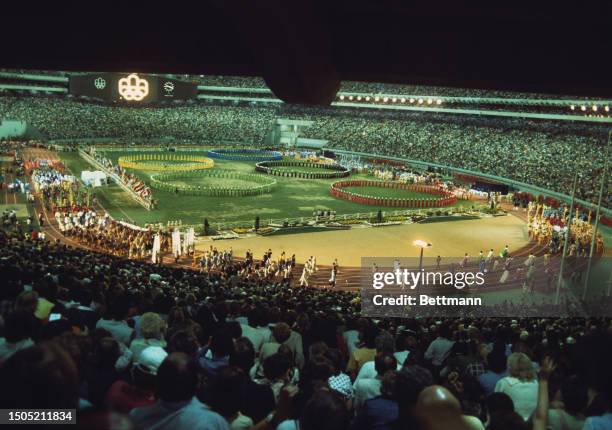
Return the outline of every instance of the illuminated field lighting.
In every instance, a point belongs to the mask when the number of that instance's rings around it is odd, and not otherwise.
[[[572,111],[575,110],[575,106],[574,105],[570,105],[570,108]]]
[[[586,111],[586,106],[582,105],[581,107],[581,111]]]
[[[378,102],[380,99],[377,95],[374,100],[376,101],[374,102]]]
[[[431,105],[433,101],[432,100],[430,97],[427,101],[427,104]]]
[[[344,95],[340,95],[339,99],[340,97],[340,100],[344,100]]]
[[[370,101],[370,97],[368,96],[366,96],[365,101],[369,101],[368,102]]]
[[[598,108],[597,105],[593,105],[592,108],[593,111],[596,112],[597,112]]]
[[[409,102],[410,100],[410,103],[414,103],[415,99],[414,98],[410,98]]]
[[[607,112],[611,111],[610,110],[609,106],[605,106],[604,110]]]
[[[383,102],[386,102],[384,103],[388,102],[388,97],[384,97],[383,100]]]
[[[357,96],[357,100],[360,101],[361,101],[361,96]]]
[[[351,100],[353,100],[353,96],[349,96],[349,100],[353,101]]]
[[[149,93],[149,84],[147,80],[139,77],[138,75],[134,73],[127,76],[127,77],[119,79],[118,84],[118,90],[119,94],[126,100],[131,101],[139,101],[144,99]]]
[[[427,248],[432,246],[431,244],[423,240],[414,240],[413,243],[414,246],[421,248]]]
[[[441,105],[442,104],[442,100],[440,99],[439,98],[436,102],[437,105]]]
[[[406,101],[406,99],[405,98],[401,98],[401,103],[405,103]]]
[[[423,103],[423,99],[421,98],[419,99],[418,100],[418,104],[422,104]]]
[[[394,97],[392,100],[393,103],[396,103],[397,102],[397,98]]]

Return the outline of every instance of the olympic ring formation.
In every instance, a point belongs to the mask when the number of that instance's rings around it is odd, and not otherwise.
[[[350,201],[369,205],[395,207],[412,208],[427,208],[448,206],[456,203],[457,199],[452,193],[445,191],[433,186],[414,184],[406,184],[398,182],[358,180],[350,181],[339,181],[332,184],[330,188],[330,194],[334,197]],[[390,198],[370,196],[345,190],[348,187],[374,187],[398,189],[406,190],[408,192],[417,192],[431,194],[433,198]]]
[[[143,170],[167,172],[174,171],[184,171],[210,169],[214,166],[214,161],[208,157],[188,155],[170,154],[146,154],[141,154],[126,156],[122,156],[118,158],[118,164],[123,168],[127,168]]]
[[[197,170],[178,172],[161,173],[152,175],[150,185],[154,189],[175,192],[185,195],[220,197],[240,197],[264,194],[272,192],[277,184],[277,180],[259,175],[229,171],[215,169],[211,171],[205,170]],[[240,187],[223,187],[207,186],[185,185],[176,185],[168,183],[168,181],[186,178],[207,178],[234,179],[249,182],[253,185]]]
[[[317,163],[300,161],[267,161],[257,163],[255,169],[260,172],[270,175],[296,178],[311,179],[315,179],[338,178],[345,177],[350,175],[350,170],[343,166],[336,164]],[[319,172],[304,172],[297,170],[291,170],[292,167],[297,168],[301,168],[305,167],[320,170]],[[282,167],[287,169],[278,169]]]
[[[240,161],[258,161],[281,160],[283,155],[280,152],[276,151],[253,149],[237,149],[232,148],[228,149],[215,149],[208,151],[208,156],[212,158],[229,160]]]

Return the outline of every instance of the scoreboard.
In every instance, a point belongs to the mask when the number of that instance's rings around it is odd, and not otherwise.
[[[144,104],[176,100],[186,100],[195,98],[197,94],[197,87],[195,83],[187,82],[155,75],[132,73],[89,73],[81,75],[71,75],[69,81],[69,93],[76,96],[85,96],[109,102],[124,102],[134,104]]]

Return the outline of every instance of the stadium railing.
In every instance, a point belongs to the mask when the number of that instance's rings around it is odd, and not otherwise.
[[[90,164],[99,170],[103,172],[121,187],[126,193],[147,210],[152,210],[152,203],[144,199],[140,196],[133,190],[126,185],[117,174],[107,169],[101,164],[96,160],[84,151],[79,148],[79,155]]]

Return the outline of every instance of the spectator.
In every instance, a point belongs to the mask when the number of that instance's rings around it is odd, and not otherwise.
[[[219,327],[212,337],[209,346],[205,348],[199,353],[198,362],[205,377],[213,377],[220,368],[228,365],[230,355],[234,347],[231,332],[228,327]]]
[[[163,348],[167,347],[163,336],[164,326],[163,321],[159,315],[153,312],[148,312],[143,314],[140,320],[140,331],[142,338],[133,339],[130,345],[130,349],[133,354],[133,358],[136,362],[140,354],[143,350],[151,346],[157,346]]]
[[[113,383],[106,394],[105,401],[105,405],[112,410],[127,414],[133,409],[139,407],[147,406],[155,403],[156,382],[156,378],[159,367],[168,354],[160,346],[151,346],[146,348],[135,358],[131,373],[132,384],[124,380],[119,380]]]
[[[17,310],[9,314],[5,321],[4,328],[4,337],[0,337],[0,364],[8,359],[14,354],[20,350],[33,346],[35,342],[31,339],[34,335],[34,321],[31,313],[25,310]]]
[[[240,393],[239,397],[241,401],[240,406],[240,411],[257,423],[267,416],[274,409],[275,403],[275,398],[271,388],[267,385],[255,383],[250,377],[245,380],[244,390]],[[244,337],[235,341],[234,349],[230,355],[229,362],[230,365],[240,368],[245,374],[249,375],[250,371],[254,366],[255,358],[255,352],[252,344],[248,338]]]
[[[499,380],[495,387],[495,391],[507,394],[513,401],[516,412],[523,417],[525,421],[529,419],[536,406],[537,402],[538,384],[535,371],[531,360],[525,353],[515,352],[508,357],[508,371],[509,375]]]
[[[133,409],[129,414],[136,426],[144,428],[191,430],[203,429],[208,430],[228,430],[229,426],[224,418],[211,410],[195,398],[197,383],[197,368],[195,363],[188,355],[181,353],[172,353],[163,361],[158,370],[157,377],[157,396],[159,400],[153,405]]]
[[[478,376],[478,380],[487,396],[494,392],[497,382],[507,375],[507,359],[505,355],[502,351],[492,351],[487,357],[487,370],[482,374]]]
[[[384,375],[389,371],[395,372],[397,368],[397,361],[392,354],[384,353],[380,353],[376,356],[375,363],[375,367],[377,374],[375,378],[364,378],[356,382],[354,386],[355,394],[355,408],[357,409],[361,407],[364,403],[367,400],[380,395],[381,382]]]

